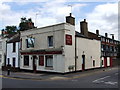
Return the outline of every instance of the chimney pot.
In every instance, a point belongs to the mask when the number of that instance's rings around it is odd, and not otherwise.
[[[86,22],[86,19],[84,19],[84,22]]]
[[[112,39],[114,39],[114,35],[112,35]]]
[[[66,22],[70,24],[75,25],[75,19],[76,18],[72,17],[72,13],[70,13],[70,16],[66,16]]]
[[[99,30],[96,30],[96,34],[99,35]]]
[[[108,35],[109,34],[105,33],[105,37],[108,37]]]

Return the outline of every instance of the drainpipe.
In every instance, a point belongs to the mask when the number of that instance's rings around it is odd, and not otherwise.
[[[6,56],[4,60],[4,66],[6,66],[7,56],[7,39],[6,42],[6,51],[5,49]]]
[[[77,58],[76,47],[76,34],[75,37],[75,72],[76,70]]]

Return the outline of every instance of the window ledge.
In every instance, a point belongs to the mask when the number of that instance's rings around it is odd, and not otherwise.
[[[22,67],[27,68],[30,66],[25,65]]]
[[[45,69],[52,70],[53,70],[53,67],[45,67]]]

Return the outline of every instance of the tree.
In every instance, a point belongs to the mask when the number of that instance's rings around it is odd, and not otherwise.
[[[17,33],[19,31],[16,26],[6,26],[5,29],[2,29],[2,34],[8,34]]]
[[[30,19],[29,17],[27,21],[26,17],[22,17],[24,18],[21,18],[21,23],[20,21],[19,27],[20,31],[22,31],[30,29],[35,28],[34,26],[34,22],[33,24],[31,17]]]

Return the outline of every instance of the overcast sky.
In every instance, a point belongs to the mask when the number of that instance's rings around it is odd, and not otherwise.
[[[20,22],[20,19],[21,17],[32,18],[33,22],[35,22],[35,26],[40,27],[42,27],[47,25],[51,25],[59,23],[65,22],[65,16],[68,16],[71,11],[71,7],[68,5],[72,5],[72,15],[75,17],[76,21],[76,26],[75,24],[76,31],[80,31],[80,27],[79,23],[84,19],[87,19],[89,32],[90,31],[95,33],[96,29],[100,30],[100,34],[103,35],[105,34],[103,33],[108,33],[109,35],[109,37],[111,37],[110,34],[115,34],[115,39],[118,39],[118,2],[115,0],[33,0],[35,1],[31,0],[1,0],[0,3],[0,30],[4,28],[8,25],[14,25],[18,26]]]

